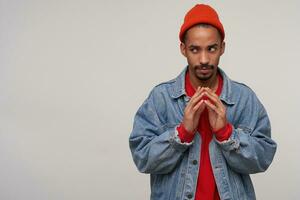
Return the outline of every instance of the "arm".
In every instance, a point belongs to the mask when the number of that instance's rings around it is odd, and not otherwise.
[[[232,111],[239,116],[238,124],[232,124],[238,126],[233,129],[228,140],[222,141],[218,137],[217,130],[219,130],[227,124],[227,112],[225,107],[217,95],[214,94],[210,89],[206,89],[205,94],[209,99],[209,101],[204,101],[208,109],[210,125],[211,125],[212,129],[216,135],[216,141],[220,146],[223,152],[223,154],[229,166],[233,170],[239,173],[246,174],[256,173],[265,171],[268,168],[272,161],[276,151],[276,143],[271,138],[271,129],[269,119],[263,106],[259,101],[253,92],[249,95],[245,104],[240,102],[239,109]]]
[[[252,112],[253,114],[249,113],[249,117],[256,118],[256,122],[252,125],[235,127],[230,138],[228,140],[221,142],[217,141],[223,150],[223,154],[229,166],[235,171],[239,173],[245,174],[249,174],[261,172],[265,171],[271,163],[275,154],[277,145],[271,138],[271,129],[269,119],[265,110],[259,102],[259,107],[257,112]],[[258,116],[254,117],[256,113]]]
[[[159,174],[163,174],[171,172],[181,160],[185,152],[192,143],[182,143],[179,138],[176,128],[176,125],[163,122],[164,110],[167,106],[161,94],[157,94],[154,90],[136,113],[133,129],[129,139],[129,143],[133,159],[139,171],[144,173]]]

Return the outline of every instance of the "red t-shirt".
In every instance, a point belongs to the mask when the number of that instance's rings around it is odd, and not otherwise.
[[[198,129],[197,129],[201,136],[202,141],[201,145],[200,164],[195,197],[195,200],[218,200],[220,199],[218,191],[216,185],[214,177],[210,160],[209,151],[209,143],[211,142],[213,135],[209,122],[207,108],[205,108],[200,117],[199,122]],[[225,127],[220,130],[216,131],[215,135],[218,140],[221,141],[227,140],[230,136],[232,132],[232,126],[228,123]],[[182,142],[191,142],[194,138],[194,134],[188,132],[184,127],[182,123],[177,129],[178,131],[178,135]],[[195,90],[190,81],[189,74],[187,71],[185,79],[185,86],[186,92],[189,97],[193,97]],[[223,82],[222,76],[218,72],[218,87],[215,93],[219,96],[222,90]]]

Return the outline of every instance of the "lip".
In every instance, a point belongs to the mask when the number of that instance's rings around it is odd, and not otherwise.
[[[211,72],[211,69],[207,68],[198,68],[195,70],[202,74],[206,74]]]

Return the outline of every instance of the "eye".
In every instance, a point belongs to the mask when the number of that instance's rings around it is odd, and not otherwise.
[[[213,47],[215,46],[211,47],[208,48],[209,52],[215,52],[217,49],[217,47]]]
[[[190,48],[190,51],[193,53],[197,53],[198,51],[198,49],[196,48]]]

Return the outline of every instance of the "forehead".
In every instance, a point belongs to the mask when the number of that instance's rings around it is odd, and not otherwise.
[[[221,42],[221,37],[219,32],[215,27],[208,25],[203,26],[201,25],[195,25],[186,32],[185,40],[185,44],[188,45],[207,46],[215,44],[220,44]]]

